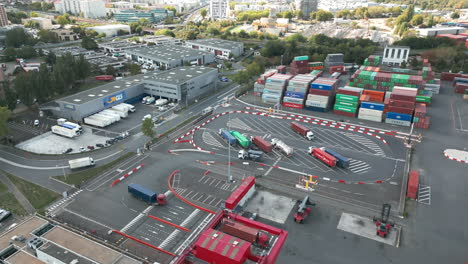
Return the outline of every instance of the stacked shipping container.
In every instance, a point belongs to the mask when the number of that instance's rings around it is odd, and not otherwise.
[[[412,120],[413,114],[415,107],[416,98],[418,91],[414,88],[398,87],[394,87],[389,99],[387,99],[386,110],[386,118],[385,122],[391,124],[401,125],[406,126],[410,126]]]
[[[359,98],[362,92],[362,88],[351,87],[347,86],[348,87],[339,88],[336,95],[334,109],[335,113],[347,116],[355,116],[356,111],[359,106]]]
[[[421,88],[424,84],[422,76],[417,76],[404,74],[400,74],[381,72],[375,72],[369,71],[359,70],[351,76],[349,85],[353,86],[368,89],[380,90],[383,91],[391,91],[394,86]]]
[[[298,56],[294,58],[290,65],[290,73],[294,75],[300,74],[304,74],[309,73],[308,58],[309,60],[308,56]]]
[[[363,65],[368,66],[376,66],[380,65],[381,61],[381,56],[372,55],[370,56],[369,57],[365,59]]]
[[[290,79],[294,76],[286,74],[285,74],[275,74],[267,78],[263,92],[262,97],[262,102],[268,104],[276,104],[281,102],[281,99],[283,95],[283,92],[287,84],[289,79]]]
[[[294,108],[302,109],[304,105],[304,101],[307,95],[310,84],[313,81],[318,77],[315,76],[307,75],[297,75],[289,80],[283,99],[283,106],[287,107]]]
[[[308,63],[309,71],[319,70],[323,70],[324,68],[324,63],[322,62],[310,62]]]
[[[328,108],[334,92],[337,87],[338,83],[338,79],[328,78],[318,78],[310,84],[309,95],[308,93],[307,99],[305,103],[305,108],[309,110],[316,111],[325,112]]]

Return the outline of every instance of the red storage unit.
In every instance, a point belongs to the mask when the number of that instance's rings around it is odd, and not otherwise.
[[[113,80],[114,76],[110,75],[102,75],[100,76],[95,76],[96,81],[97,80],[101,80],[108,81]]]
[[[237,206],[242,199],[247,193],[255,184],[255,178],[251,176],[248,176],[241,184],[231,195],[225,202],[225,208],[232,210]]]
[[[201,234],[195,244],[193,252],[197,258],[209,263],[238,264],[245,263],[247,259],[251,254],[251,243],[216,230],[209,228]]]
[[[293,108],[298,109],[303,109],[303,105],[302,104],[298,104],[292,103],[284,102],[281,104],[285,107]]]
[[[345,116],[350,117],[355,117],[356,115],[356,113],[346,112],[344,111],[334,110],[332,111],[336,114]]]
[[[400,107],[389,105],[388,108],[388,112],[400,113],[404,114],[413,115],[414,108],[408,108]]]
[[[421,103],[417,103],[415,107],[415,111],[414,116],[417,117],[422,118],[426,116],[427,110],[427,106],[425,104]]]
[[[391,99],[389,100],[389,104],[396,107],[413,108],[415,107],[415,102],[408,101],[404,101]]]
[[[279,65],[281,66],[277,66],[276,69],[278,72],[279,73],[286,74],[286,72],[287,70],[285,65]]]
[[[335,72],[344,72],[345,70],[344,66],[329,66],[329,73],[331,74]]]
[[[262,137],[256,136],[254,138],[253,136],[252,142],[257,146],[262,149],[265,153],[268,153],[272,151],[273,147],[269,142],[265,140]]]
[[[408,197],[412,199],[416,199],[419,185],[419,172],[414,170],[410,172],[408,181],[407,196]]]
[[[457,93],[464,94],[466,89],[467,91],[468,89],[468,84],[462,83],[456,83],[455,88],[455,93]]]
[[[361,93],[358,91],[348,90],[341,88],[339,88],[337,92],[338,94],[342,94],[347,95],[356,96],[360,97]]]
[[[312,155],[317,158],[319,159],[326,164],[331,167],[336,167],[336,165],[337,159],[333,156],[329,154],[323,150],[319,148],[314,148],[312,151]]]
[[[249,242],[254,243],[257,241],[257,238],[259,234],[259,230],[236,222],[234,221],[224,221],[220,227],[219,230],[225,233],[242,239]]]

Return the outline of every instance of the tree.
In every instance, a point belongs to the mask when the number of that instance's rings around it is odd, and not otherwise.
[[[33,83],[29,77],[28,73],[23,72],[19,74],[18,75],[14,82],[14,87],[19,97],[25,105],[29,106],[32,105],[34,96],[33,85]]]
[[[19,57],[27,59],[30,58],[36,57],[37,55],[36,49],[35,49],[31,46],[23,46],[22,48],[18,50],[17,55],[18,53]]]
[[[131,75],[135,75],[139,74],[141,69],[139,65],[138,64],[130,63],[126,65],[128,66],[127,67],[130,72]]]
[[[45,58],[45,62],[50,65],[52,65],[56,63],[56,55],[53,51],[49,51],[49,53],[47,54]]]
[[[157,31],[156,32],[155,30],[154,35],[163,35],[171,37],[175,37],[175,35],[173,31],[169,29],[162,29]]]
[[[21,24],[21,19],[27,18],[29,16],[24,12],[21,11],[17,12],[7,12],[7,17],[9,21],[13,24]]]
[[[38,33],[39,38],[42,42],[49,43],[57,43],[59,42],[59,38],[58,38],[57,34],[49,30],[41,29]]]
[[[117,36],[120,36],[129,34],[129,32],[125,30],[119,29],[117,32]]]
[[[92,29],[85,31],[86,36],[91,37],[96,37],[100,34],[98,32],[93,29]]]
[[[0,107],[0,138],[3,138],[8,132],[8,127],[7,122],[8,124],[8,119],[10,118],[11,112],[7,107]]]
[[[91,71],[91,64],[85,58],[83,54],[81,54],[76,61],[75,59],[74,62],[74,68],[72,69],[75,73],[76,71],[76,77],[81,80],[85,79],[86,78],[90,75]],[[113,75],[115,74],[111,74],[109,75]]]
[[[400,68],[406,68],[407,66],[407,65],[406,61],[403,61],[402,63],[401,61]]]
[[[311,13],[310,12],[310,17],[312,20],[321,21],[325,21],[332,20],[334,16],[333,13],[323,10],[318,10]]]
[[[262,56],[267,57],[271,57],[278,56],[283,54],[285,50],[285,46],[283,42],[278,40],[270,40],[265,44],[264,48],[262,48],[260,52],[261,52]]]
[[[231,62],[227,61],[224,62],[224,67],[229,70],[231,70],[233,65],[232,64]]]
[[[201,15],[204,20],[207,15],[207,10],[204,8],[200,10],[200,15]]]
[[[420,14],[416,14],[418,15],[414,15],[410,22],[411,25],[414,26],[418,26],[424,23],[424,16]]]
[[[243,70],[236,73],[237,74],[232,75],[231,79],[235,82],[242,85],[242,84],[246,84],[250,82],[251,76],[247,71],[248,70]]]
[[[62,28],[65,25],[70,23],[70,21],[66,15],[64,14],[65,15],[61,15],[56,18],[57,23],[61,25]]]
[[[143,29],[142,25],[138,22],[133,22],[131,23],[130,24],[131,32],[135,34],[140,34],[143,30]]]
[[[154,127],[154,123],[152,119],[150,118],[145,118],[142,123],[142,133],[148,137],[153,138],[154,138],[155,134]]]
[[[460,18],[460,14],[459,11],[455,11],[457,12],[453,12],[450,17],[453,19],[457,19]]]
[[[30,12],[29,16],[32,17],[38,17],[39,16],[37,12],[31,11],[33,12]]]
[[[9,108],[7,109],[14,110],[16,107],[17,103],[17,99],[18,99],[17,95],[10,86],[10,82],[5,81],[4,83],[3,81],[3,85],[5,92],[5,98],[6,106]]]
[[[429,28],[433,27],[435,23],[434,24],[434,19],[433,15],[430,15],[428,21],[427,25]]]
[[[5,45],[8,47],[18,48],[24,45],[28,45],[33,44],[33,40],[31,36],[25,32],[26,31],[22,28],[17,27],[10,30],[6,32],[5,39]]]
[[[97,43],[91,38],[87,36],[84,36],[82,40],[81,46],[86,49],[91,50],[97,49],[98,47]]]
[[[40,26],[38,22],[36,21],[31,20],[27,21],[24,25],[25,27],[34,29],[38,29]]]

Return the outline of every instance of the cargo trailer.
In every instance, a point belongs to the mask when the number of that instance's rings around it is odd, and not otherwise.
[[[290,125],[293,130],[301,135],[308,140],[310,140],[314,139],[314,133],[308,128],[304,126],[303,125],[296,122],[291,122],[291,124]]]
[[[95,162],[93,158],[89,157],[86,157],[82,158],[71,160],[68,161],[70,169],[76,169],[95,165]]]
[[[241,149],[238,153],[238,158],[241,159],[248,159],[252,160],[257,161],[261,159],[263,155],[263,152],[249,149],[251,150],[246,150]]]
[[[84,117],[84,123],[90,125],[98,127],[105,127],[106,125],[103,121],[99,119],[94,117],[95,116]]]
[[[235,137],[240,146],[245,147],[243,148],[248,148],[250,145],[250,141],[243,135],[240,132],[236,131],[230,131],[231,135]]]
[[[79,131],[76,129],[69,129],[61,126],[55,125],[51,127],[51,129],[52,133],[69,138],[72,138],[77,136],[80,135]]]
[[[276,138],[273,138],[271,142],[271,143],[274,147],[279,149],[282,153],[288,157],[292,156],[293,152],[293,148],[287,145],[282,141]]]
[[[261,137],[257,136],[251,138],[251,142],[261,149],[266,153],[268,153],[272,151],[273,147],[269,142],[265,140]]]
[[[113,121],[114,120],[120,121],[121,117],[119,113],[110,109],[107,109],[102,111],[98,114],[102,114],[104,115],[113,117]]]
[[[135,112],[135,110],[136,110],[134,105],[129,104],[125,103],[121,103],[120,105],[122,105],[127,106],[130,112]]]
[[[322,149],[321,148],[317,148],[309,147],[309,154],[310,154],[319,159],[330,167],[336,167],[337,159],[333,156],[327,153]]]
[[[132,183],[128,185],[128,192],[138,199],[146,202],[149,204],[153,204],[157,202],[157,193],[138,184]]]
[[[231,134],[228,130],[222,129],[220,129],[219,132],[220,136],[224,139],[231,145],[235,145],[237,142],[236,138],[232,135]]]
[[[221,225],[219,230],[223,232],[232,236],[237,237],[249,242],[254,243],[264,248],[268,247],[269,243],[269,239],[268,235],[264,233],[259,230],[233,221],[225,220]]]
[[[325,152],[331,155],[336,158],[336,165],[344,169],[348,169],[350,164],[350,159],[330,149],[326,148],[325,147]]]
[[[128,117],[128,110],[125,108],[117,107],[115,106],[107,110],[115,111],[113,112],[117,113],[121,118],[125,118]]]

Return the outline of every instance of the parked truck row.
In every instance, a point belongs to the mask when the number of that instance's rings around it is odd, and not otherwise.
[[[118,122],[123,118],[128,117],[129,112],[135,112],[135,107],[132,105],[124,103],[121,103],[110,108],[103,110],[100,112],[84,118],[84,123],[94,126],[99,127],[105,127],[116,122]]]

